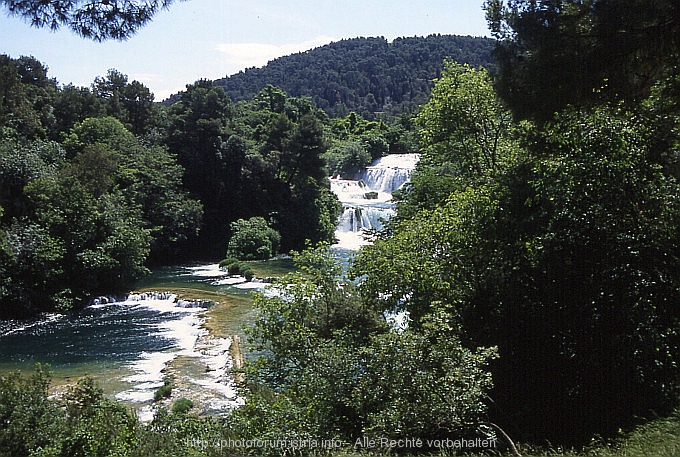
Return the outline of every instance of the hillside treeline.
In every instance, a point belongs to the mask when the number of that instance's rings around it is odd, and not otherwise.
[[[447,58],[474,66],[492,67],[494,40],[488,38],[437,34],[424,37],[398,38],[391,42],[382,37],[345,39],[312,50],[275,59],[262,68],[250,68],[229,77],[215,81],[216,85],[222,86],[234,101],[251,98],[269,83],[279,87],[292,96],[309,96],[317,106],[325,111],[332,117],[345,116],[352,110],[367,118],[373,118],[379,111],[394,114],[413,112],[427,100],[435,78],[440,76],[443,60]]]

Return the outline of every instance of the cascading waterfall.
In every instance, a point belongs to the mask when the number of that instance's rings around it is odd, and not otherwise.
[[[374,191],[390,194],[401,187],[410,180],[411,175],[420,157],[420,154],[393,154],[378,159],[368,167],[357,175],[357,179],[365,183],[367,187]]]
[[[353,251],[367,243],[364,235],[367,230],[383,230],[383,222],[394,216],[394,205],[391,200],[393,192],[409,181],[412,172],[420,158],[420,154],[393,154],[378,159],[368,167],[357,175],[355,180],[331,179],[331,189],[343,204],[343,212],[339,220],[335,235],[338,242],[335,246],[340,249]]]

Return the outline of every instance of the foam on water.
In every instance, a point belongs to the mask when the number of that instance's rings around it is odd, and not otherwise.
[[[335,235],[337,242],[333,247],[337,250],[354,252],[370,242],[365,235],[366,230],[383,230],[383,222],[394,216],[394,205],[391,201],[393,192],[401,187],[410,180],[410,176],[420,158],[420,154],[393,154],[378,159],[368,167],[357,175],[355,180],[350,180],[335,178],[330,180],[332,190],[343,204],[343,211],[339,219]]]
[[[49,323],[56,322],[65,316],[61,314],[45,313],[38,318],[33,320],[27,321],[13,320],[15,321],[2,321],[3,327],[0,328],[0,338],[27,331],[33,328],[43,325],[49,325]]]
[[[187,268],[189,275],[197,277],[210,278],[214,278],[219,277],[228,276],[227,272],[219,267],[219,264],[208,264],[206,265],[202,265],[190,267]]]
[[[232,341],[225,338],[211,339],[203,326],[205,309],[196,307],[179,307],[176,295],[159,293],[145,293],[143,294],[132,294],[124,301],[116,304],[120,306],[132,308],[145,308],[161,314],[164,318],[157,323],[149,325],[158,335],[174,342],[170,349],[154,352],[144,352],[127,367],[134,373],[122,379],[132,385],[129,389],[116,394],[117,399],[138,405],[138,416],[141,421],[152,420],[156,407],[150,404],[153,400],[155,391],[162,386],[173,362],[179,357],[197,359],[199,363],[209,368],[202,379],[187,378],[190,382],[205,390],[202,401],[210,403],[212,413],[231,409],[240,401],[229,375],[232,365],[229,349]],[[217,270],[212,265],[195,269],[199,276],[205,277]],[[214,407],[218,404],[222,406],[219,410]]]

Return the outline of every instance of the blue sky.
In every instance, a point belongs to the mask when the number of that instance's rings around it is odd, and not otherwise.
[[[115,69],[128,76],[129,80],[138,80],[148,87],[159,101],[201,78],[216,79],[237,73],[245,68],[262,66],[274,58],[309,49],[345,38],[383,36],[389,40],[407,36],[426,36],[433,33],[486,36],[488,32],[481,7],[483,0],[290,0],[279,2],[272,0],[186,0],[172,4],[167,10],[161,12],[134,36],[126,41],[93,42],[76,36],[66,29],[55,32],[32,28],[19,18],[9,16],[4,8],[0,5],[0,53],[16,58],[22,55],[33,56],[49,67],[48,75],[63,85],[89,86],[97,76],[105,76],[109,69]]]

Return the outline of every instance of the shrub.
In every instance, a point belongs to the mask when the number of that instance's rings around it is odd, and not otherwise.
[[[251,282],[254,277],[254,273],[253,270],[249,267],[245,267],[245,268],[241,270],[240,274],[245,277],[246,280]]]
[[[360,141],[348,141],[339,144],[331,148],[324,156],[328,164],[329,172],[331,176],[340,176],[344,178],[351,179],[362,169],[371,164],[372,155]]]
[[[242,264],[239,262],[236,262],[232,263],[227,266],[227,270],[230,275],[236,275],[240,274],[242,268]]]
[[[227,255],[242,260],[264,260],[272,257],[277,254],[280,246],[281,238],[280,234],[274,229],[270,227],[264,218],[260,217],[254,217],[247,220],[240,219],[231,224],[232,235],[227,248]]]
[[[172,411],[173,414],[185,414],[189,412],[194,405],[192,401],[188,398],[182,397],[173,404]]]
[[[154,401],[157,402],[164,398],[169,398],[171,395],[173,387],[172,380],[169,378],[165,378],[163,386],[159,387],[154,394]]]
[[[235,263],[238,262],[238,259],[234,257],[229,257],[224,259],[219,262],[219,267],[222,268],[228,268],[230,265]]]

